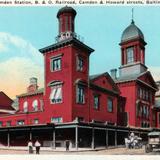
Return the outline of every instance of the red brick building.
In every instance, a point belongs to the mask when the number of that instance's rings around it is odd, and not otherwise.
[[[121,65],[119,68],[119,77],[116,77],[115,73],[113,77],[120,90],[121,94],[121,96],[126,98],[125,107],[124,111],[127,113],[128,119],[128,126],[133,127],[140,127],[144,128],[157,127],[156,111],[154,110],[155,106],[155,92],[157,91],[157,87],[155,82],[151,74],[147,69],[146,65],[145,64],[145,47],[146,43],[144,39],[144,36],[142,32],[135,24],[133,20],[132,20],[131,24],[124,30],[122,35],[120,44],[121,48]],[[112,72],[117,72],[116,71],[113,70]]]
[[[120,76],[117,77],[113,69],[111,76],[106,72],[101,74],[93,75],[89,76],[89,63],[90,55],[94,50],[79,40],[75,30],[74,20],[77,13],[72,7],[64,7],[59,10],[57,14],[59,29],[56,43],[40,49],[44,59],[44,88],[39,89],[37,81],[34,77],[30,79],[30,83],[26,93],[18,95],[18,109],[13,113],[1,114],[0,119],[0,141],[2,145],[26,145],[28,140],[31,139],[34,141],[38,138],[41,142],[43,146],[53,146],[51,147],[63,146],[66,139],[70,140],[73,147],[89,147],[114,145],[123,144],[125,138],[131,130],[139,134],[145,134],[149,131],[140,128],[157,127],[156,120],[157,111],[154,110],[154,97],[157,87],[150,73],[145,65],[145,43],[143,34],[133,22],[123,33],[120,45],[121,49],[122,60],[120,70]],[[11,106],[10,110],[14,110]]]

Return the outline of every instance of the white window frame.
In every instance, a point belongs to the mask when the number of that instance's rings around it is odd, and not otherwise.
[[[62,95],[63,90],[62,89],[62,85],[56,85],[51,87],[50,97],[49,97],[51,105],[52,104],[57,104],[62,103],[63,99],[63,93]],[[54,103],[53,101],[54,98]]]
[[[78,56],[77,57],[77,71],[83,71],[84,65],[84,61],[82,57]]]
[[[113,99],[109,97],[108,96],[107,103],[107,110],[110,114],[111,113],[113,112],[114,102],[113,104]],[[113,105],[111,107],[113,108],[110,108],[110,104]],[[110,101],[111,103],[109,103]]]
[[[77,85],[76,92],[76,100],[78,104],[85,104],[85,88],[83,86],[79,85]]]
[[[99,110],[100,102],[100,96],[98,95],[94,95],[94,108],[95,110]]]
[[[34,111],[38,111],[38,100],[36,99],[32,102],[32,106]]]
[[[58,55],[50,58],[50,68],[51,72],[53,72],[60,71],[62,68],[62,54],[60,55]],[[56,66],[57,65],[58,66],[54,67],[53,68],[54,62]]]
[[[61,117],[51,117],[51,123],[62,123],[63,122],[63,118]]]
[[[128,47],[126,51],[127,63],[131,63],[134,62],[134,48],[133,47],[129,47],[129,49]]]
[[[34,124],[39,124],[39,119],[37,118],[34,119]]]
[[[25,120],[17,120],[17,126],[21,126],[25,124]]]
[[[23,104],[23,112],[26,112],[24,113],[28,112],[28,102],[26,100]]]
[[[7,121],[6,124],[7,127],[10,127],[11,125],[11,121]]]

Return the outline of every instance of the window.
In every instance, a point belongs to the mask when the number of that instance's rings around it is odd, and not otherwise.
[[[38,124],[39,123],[39,119],[34,119],[34,124]]]
[[[51,123],[62,123],[63,122],[63,118],[61,117],[52,117],[51,119]]]
[[[0,122],[0,127],[4,126],[3,125],[3,122],[1,120]]]
[[[113,112],[113,100],[110,98],[108,98],[108,103],[107,101],[108,108],[108,112]]]
[[[143,92],[142,94],[142,89],[140,87],[140,98],[142,98]]]
[[[61,70],[61,57],[57,57],[59,58],[55,58],[51,59],[51,71],[56,71]]]
[[[143,114],[146,119],[147,116],[147,110],[146,106],[143,106]]]
[[[137,116],[138,118],[141,114],[140,105],[138,103],[137,107],[137,111],[136,114],[137,112]]]
[[[55,86],[51,87],[50,100],[51,104],[62,103],[62,85],[57,85],[59,86]]]
[[[146,93],[144,88],[143,91],[143,100],[145,100],[145,93]]]
[[[24,120],[18,120],[17,123],[18,126],[23,125],[25,124]]]
[[[28,112],[28,102],[26,100],[23,105],[23,110],[24,112]]]
[[[83,71],[83,59],[80,57],[78,57],[77,60],[77,70],[79,71]]]
[[[6,124],[7,127],[11,126],[11,121],[7,121]]]
[[[99,108],[99,95],[94,95],[94,109],[98,110]]]
[[[78,122],[83,122],[84,120],[84,118],[82,117],[78,117]]]
[[[78,85],[77,90],[77,103],[85,104],[83,103],[85,103],[85,99],[84,88],[82,86]]]
[[[146,91],[146,99],[148,102],[149,98],[149,93],[150,92]]]
[[[149,116],[149,107],[147,105],[146,112],[146,117],[148,120]]]
[[[38,111],[38,100],[35,100],[32,102],[32,106],[34,111]]]
[[[134,61],[133,47],[129,47],[131,48],[127,48],[127,63],[130,63]]]

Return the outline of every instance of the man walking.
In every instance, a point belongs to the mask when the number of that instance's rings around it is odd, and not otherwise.
[[[37,140],[36,139],[35,146],[36,150],[36,154],[39,154],[41,145],[39,141]]]

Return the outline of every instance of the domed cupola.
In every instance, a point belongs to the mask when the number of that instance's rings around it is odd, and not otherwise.
[[[133,20],[132,20],[131,24],[123,31],[121,39],[121,43],[124,42],[131,40],[133,40],[139,38],[143,40],[144,40],[144,36],[142,32],[135,24]]]
[[[123,76],[127,76],[131,74],[138,74],[143,72],[147,70],[147,68],[145,65],[145,47],[146,43],[144,40],[144,36],[141,30],[137,27],[132,18],[131,24],[123,31],[120,44],[121,48],[121,60],[120,75]]]
[[[57,16],[59,23],[59,32],[58,39],[56,40],[61,41],[62,41],[72,37],[74,37],[75,33],[75,26],[74,22],[76,14],[77,14],[75,10],[71,7],[66,6],[62,8],[58,11]]]

